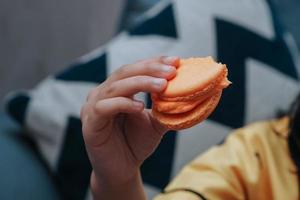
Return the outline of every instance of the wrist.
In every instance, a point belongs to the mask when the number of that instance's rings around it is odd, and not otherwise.
[[[127,173],[123,172],[124,173],[111,173],[113,172],[106,173],[102,173],[98,171],[93,170],[91,176],[91,184],[99,185],[103,187],[103,186],[108,187],[118,187],[122,185],[126,185],[141,177],[140,172],[138,167],[137,169]]]
[[[134,199],[142,200],[146,199],[144,192],[143,187],[141,176],[139,171],[133,176],[125,182],[120,183],[116,182],[114,182],[114,180],[105,181],[96,176],[96,175],[93,170],[91,177],[91,181],[90,179],[92,193],[95,200],[109,199],[114,200],[112,199],[136,200]]]

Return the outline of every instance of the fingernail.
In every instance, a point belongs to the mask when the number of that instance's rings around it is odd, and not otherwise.
[[[164,65],[162,68],[162,71],[166,73],[170,73],[175,71],[176,69],[172,66],[168,65]]]
[[[175,61],[179,58],[175,56],[170,56],[165,58],[164,59],[164,63],[169,64],[173,64],[174,62]]]
[[[166,80],[164,79],[159,78],[155,78],[154,80],[153,78],[153,84],[158,87],[159,87],[163,86],[166,82]]]

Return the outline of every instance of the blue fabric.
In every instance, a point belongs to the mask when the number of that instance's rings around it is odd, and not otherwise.
[[[52,180],[43,164],[33,152],[30,146],[19,131],[20,131],[18,127],[4,115],[0,113],[0,185],[0,199],[7,200],[13,200],[17,199],[28,200],[55,200],[59,199],[59,196],[52,181]]]

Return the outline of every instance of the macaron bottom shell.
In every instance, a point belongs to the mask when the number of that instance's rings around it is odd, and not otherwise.
[[[221,91],[220,91],[209,97],[198,105],[193,109],[187,112],[175,114],[168,114],[160,112],[158,112],[155,108],[152,108],[152,113],[154,117],[159,122],[171,130],[179,130],[189,128],[204,120],[214,111],[220,100],[222,93]]]
[[[190,111],[206,100],[217,93],[222,91],[222,88],[217,88],[217,89],[210,91],[203,95],[194,99],[183,101],[167,101],[160,99],[155,95],[151,95],[154,109],[161,113],[170,114],[179,114]]]

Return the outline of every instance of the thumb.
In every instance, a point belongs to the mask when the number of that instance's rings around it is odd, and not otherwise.
[[[153,116],[152,111],[153,110],[147,109],[149,110],[148,113],[149,113],[151,122],[154,130],[161,136],[163,136],[166,132],[170,130],[170,129],[158,122],[158,120]]]

